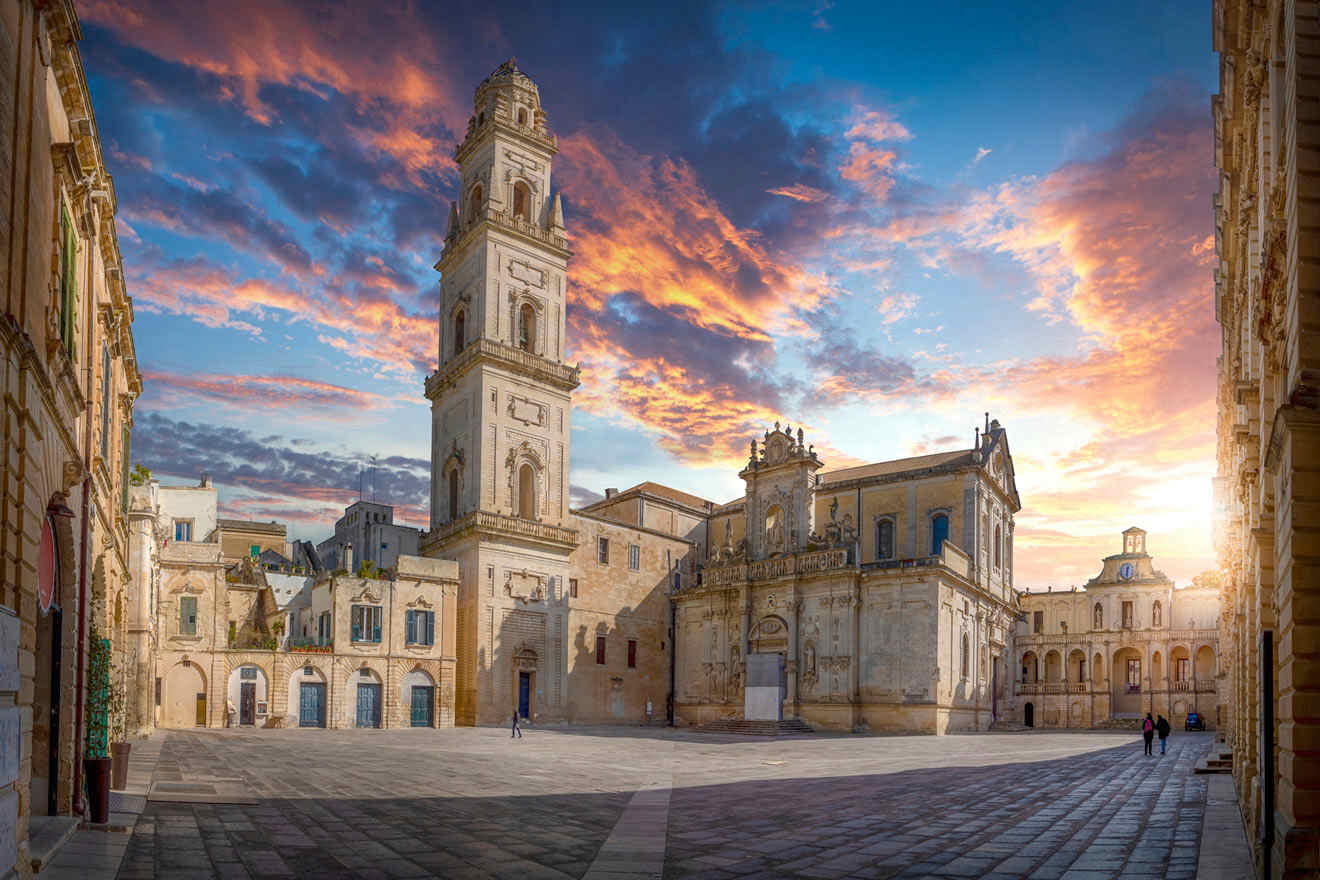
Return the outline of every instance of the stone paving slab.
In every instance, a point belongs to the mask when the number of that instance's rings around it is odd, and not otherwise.
[[[126,880],[149,877],[584,878],[594,880],[775,877],[832,878],[1195,878],[1206,807],[1206,778],[1191,771],[1211,740],[1204,734],[1174,736],[1167,756],[1143,757],[1139,738],[1125,732],[1034,732],[938,737],[823,736],[757,741],[728,736],[635,728],[534,729],[512,743],[502,729],[447,730],[244,730],[173,732],[165,736],[155,781],[188,787],[225,781],[253,804],[148,802],[133,834],[118,875]]]

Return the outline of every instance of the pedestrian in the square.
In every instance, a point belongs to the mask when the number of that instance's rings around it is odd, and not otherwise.
[[[1156,730],[1158,734],[1161,747],[1161,755],[1166,754],[1166,741],[1171,729],[1171,727],[1166,719],[1161,714],[1156,721]]]
[[[515,736],[521,739],[523,735],[519,725],[519,714],[515,708],[512,715],[511,739]]]
[[[1142,730],[1144,742],[1144,753],[1147,757],[1152,755],[1152,745],[1155,729],[1155,722],[1151,715],[1148,711],[1142,723]]]

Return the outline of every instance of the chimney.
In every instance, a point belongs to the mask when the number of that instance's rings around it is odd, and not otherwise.
[[[617,488],[605,488],[605,498],[608,499],[613,498],[617,494],[618,490]]]
[[[204,473],[201,475],[200,486],[202,488],[211,488],[211,479],[209,474]]]

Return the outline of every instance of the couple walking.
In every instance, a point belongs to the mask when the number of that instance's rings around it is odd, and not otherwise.
[[[1151,714],[1147,713],[1142,723],[1142,729],[1144,741],[1144,755],[1152,755],[1152,742],[1155,734],[1158,733],[1162,756],[1166,751],[1166,741],[1171,729],[1169,723],[1162,715],[1158,716],[1158,720],[1152,718]]]

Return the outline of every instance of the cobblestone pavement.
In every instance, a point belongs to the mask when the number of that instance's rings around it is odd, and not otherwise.
[[[1003,733],[940,737],[823,736],[773,740],[648,729],[529,729],[524,740],[512,741],[499,729],[364,731],[236,730],[168,733],[154,780],[174,797],[194,786],[210,785],[236,803],[151,802],[137,824],[119,878],[264,877],[628,878],[657,877],[663,852],[663,878],[800,878],[978,877],[1082,880],[1195,877],[1206,791],[1205,778],[1192,775],[1193,764],[1211,742],[1208,734],[1174,734],[1166,757],[1145,758],[1138,737],[1125,732]]]

